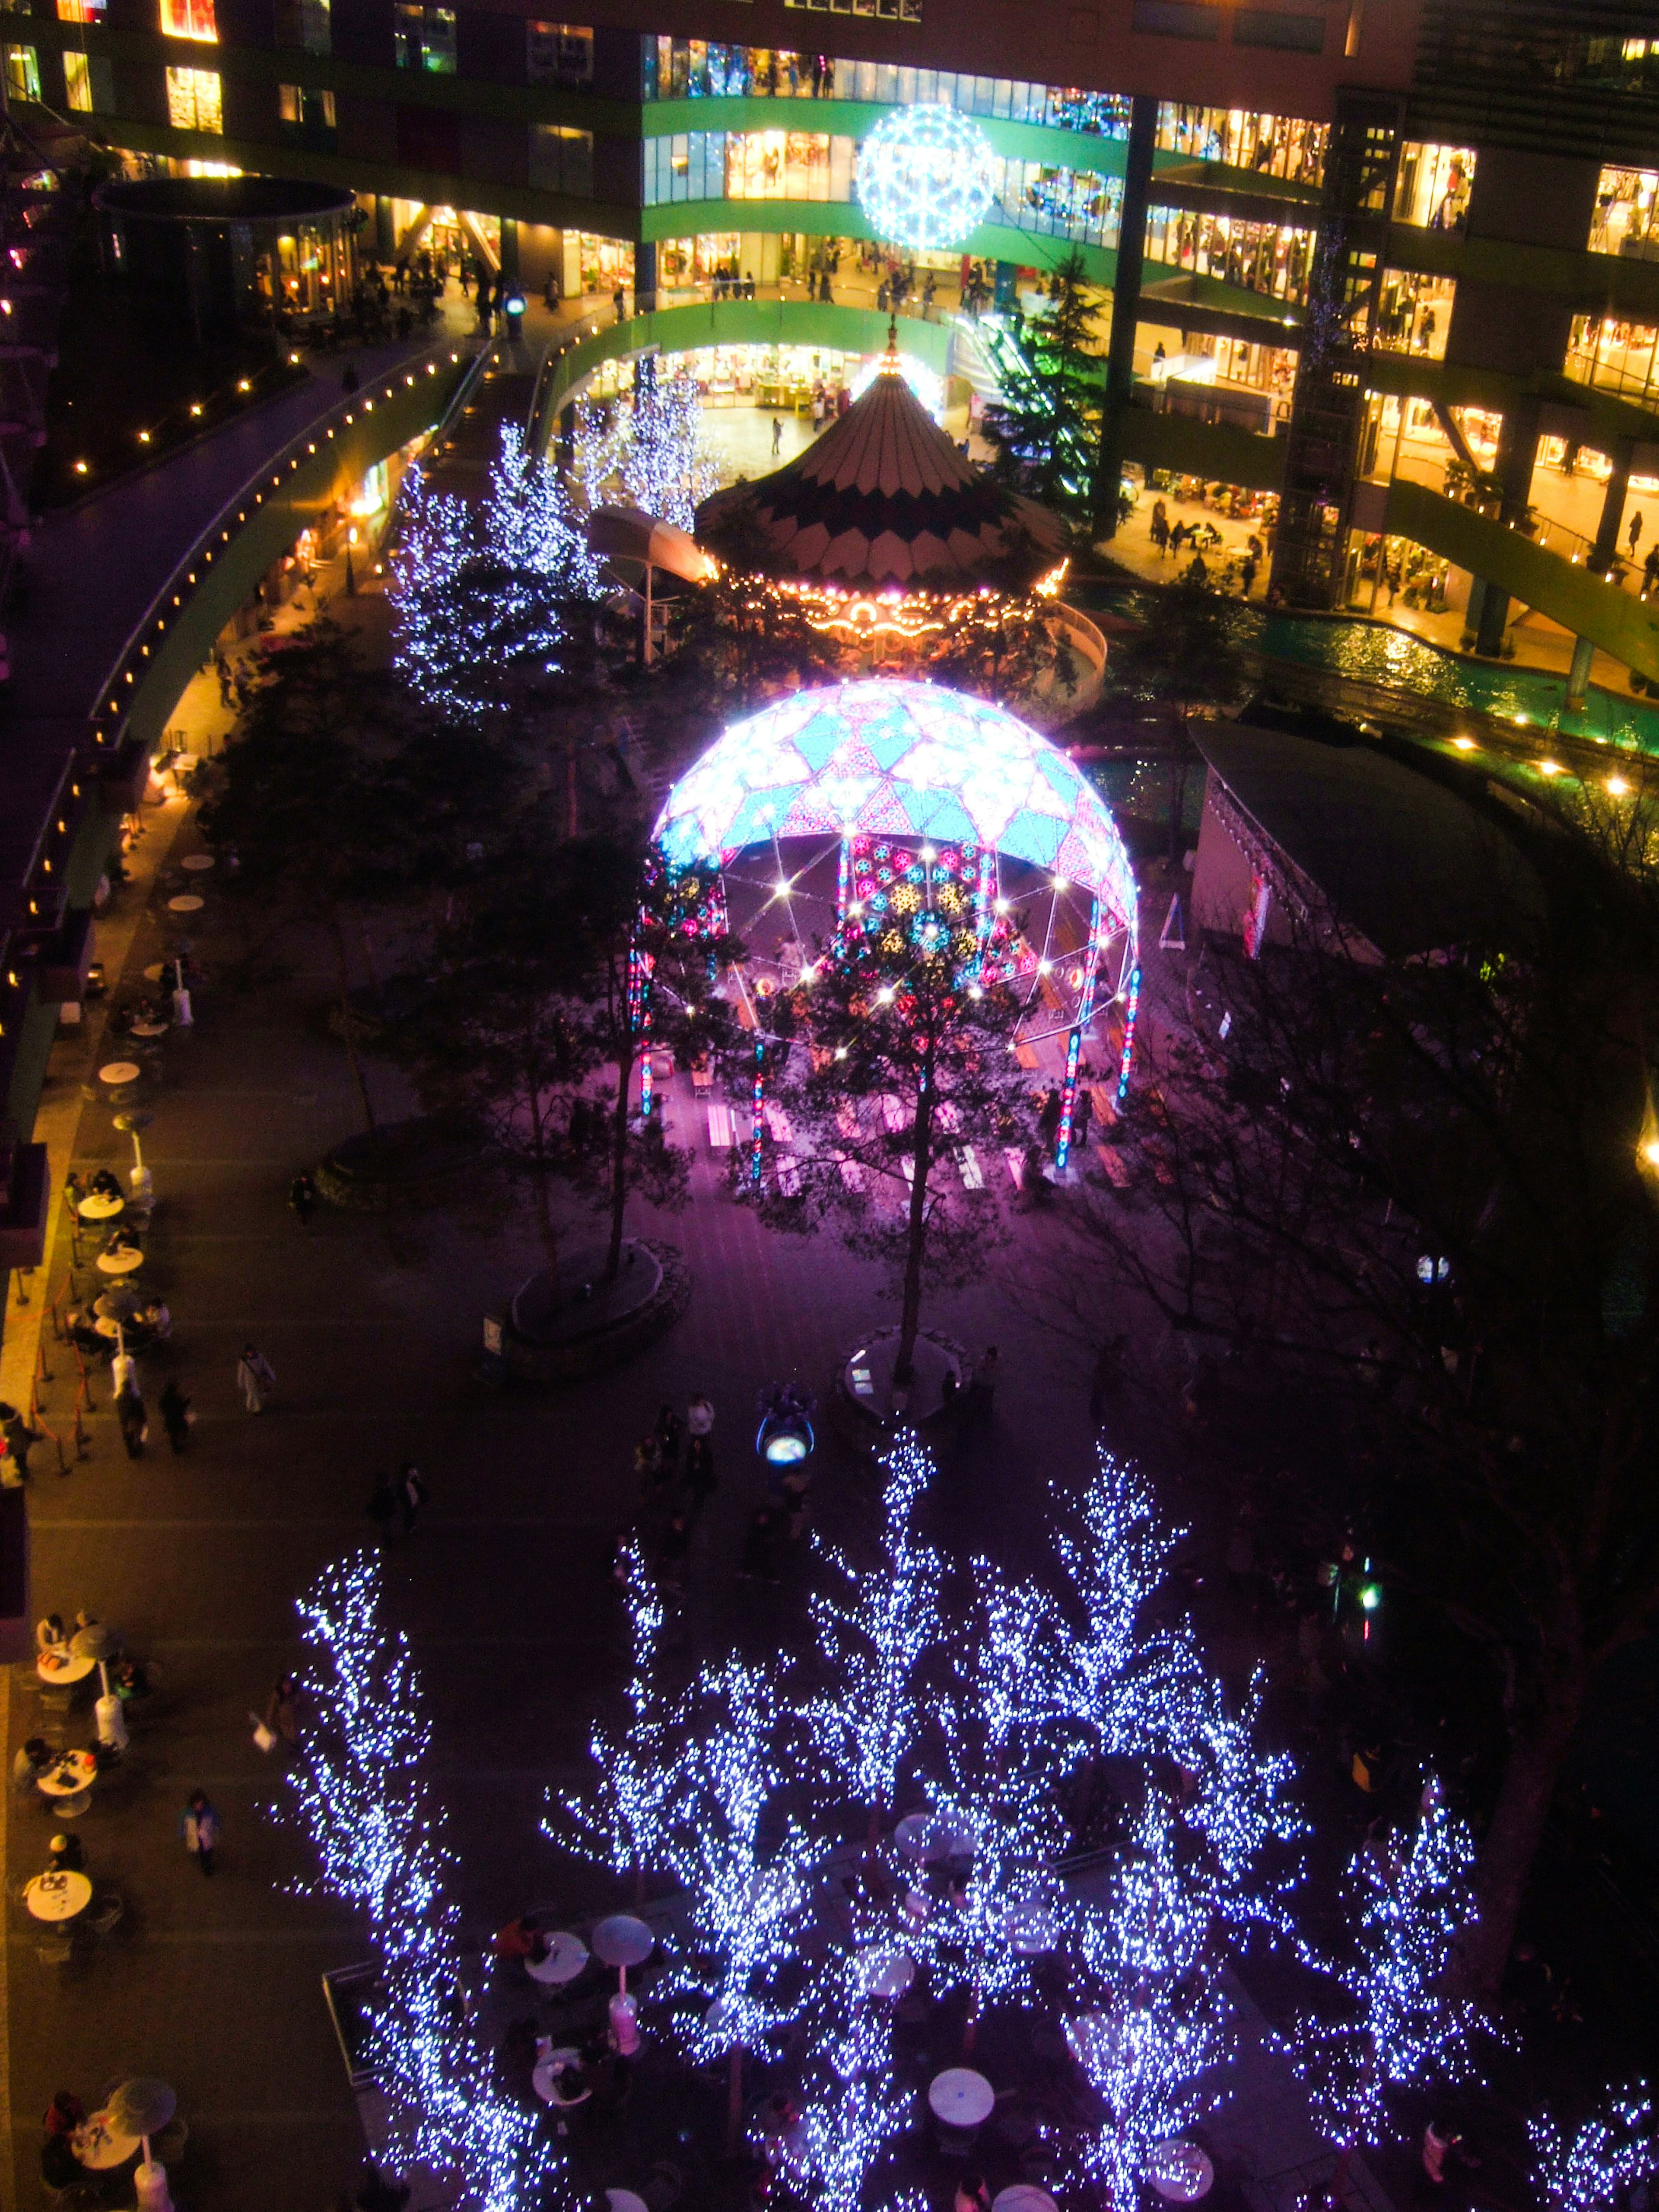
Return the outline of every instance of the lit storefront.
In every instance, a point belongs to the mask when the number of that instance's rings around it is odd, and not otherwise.
[[[1401,149],[1394,211],[1396,222],[1431,229],[1462,231],[1465,227],[1476,158],[1474,149],[1409,141]]]
[[[1322,184],[1328,141],[1328,125],[1260,112],[1165,103],[1159,106],[1157,143],[1160,150],[1316,187]]]
[[[1153,206],[1148,212],[1146,249],[1150,258],[1170,268],[1192,272],[1245,290],[1298,304],[1304,302],[1316,234],[1308,229]]]
[[[1659,259],[1659,171],[1607,167],[1601,170],[1589,243],[1590,251],[1634,258]]]
[[[815,392],[836,403],[844,390],[849,401],[863,391],[881,365],[882,355],[803,345],[755,343],[702,348],[663,356],[663,374],[683,371],[692,375],[705,407],[752,407],[802,414],[810,412]],[[943,411],[945,394],[943,381],[923,364],[903,356],[899,366],[906,381],[937,421]],[[623,396],[633,389],[633,363],[623,361],[602,363],[587,386],[588,396],[601,400]]]
[[[1565,372],[1570,378],[1633,398],[1644,398],[1656,383],[1656,354],[1659,349],[1659,327],[1583,313],[1574,319]]]
[[[1413,353],[1433,360],[1443,359],[1456,289],[1455,280],[1389,268],[1384,270],[1371,343],[1389,351]]]

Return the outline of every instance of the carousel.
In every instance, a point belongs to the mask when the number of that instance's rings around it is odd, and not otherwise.
[[[1135,887],[1128,856],[1105,803],[1071,761],[1038,732],[987,700],[929,684],[880,678],[793,694],[728,729],[668,793],[653,839],[671,870],[702,878],[709,926],[734,932],[750,950],[731,987],[756,1001],[796,988],[851,930],[899,932],[896,944],[947,936],[967,977],[988,965],[1018,996],[1021,1014],[1013,1042],[1024,1066],[1050,1072],[1061,1085],[1060,1167],[1089,1037],[1105,1030],[1110,1065],[1095,1072],[1127,1088],[1139,986]]]

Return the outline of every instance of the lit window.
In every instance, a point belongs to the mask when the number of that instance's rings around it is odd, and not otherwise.
[[[919,23],[922,21],[921,0],[784,0],[787,7],[825,13]]]
[[[217,72],[168,67],[166,72],[169,123],[174,128],[222,135],[222,82]]]
[[[397,67],[442,74],[457,72],[456,14],[453,9],[405,4],[401,0],[394,12],[394,51]]]
[[[530,132],[529,183],[533,188],[578,197],[592,196],[592,133],[561,126],[532,125]]]
[[[1394,213],[1395,220],[1418,227],[1461,232],[1465,227],[1476,157],[1474,149],[1410,142],[1401,146]]]
[[[215,0],[161,0],[161,21],[162,34],[203,43],[217,43]]]
[[[283,83],[277,87],[279,118],[283,124],[312,133],[334,131],[336,125],[335,96],[331,91]]]
[[[81,23],[100,21],[105,14],[106,0],[57,0],[57,15],[60,21]]]
[[[330,0],[277,0],[275,20],[276,45],[323,56],[331,53],[331,24]]]
[[[38,101],[41,95],[37,49],[32,46],[7,45],[3,49],[7,82],[12,97]]]
[[[1651,247],[1659,237],[1659,172],[1607,167],[1601,169],[1589,242],[1590,251],[1643,259],[1652,258]]]
[[[532,20],[526,23],[526,70],[531,82],[551,82],[571,87],[585,87],[592,83],[593,32],[590,27]]]

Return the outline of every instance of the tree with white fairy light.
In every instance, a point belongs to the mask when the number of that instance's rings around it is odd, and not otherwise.
[[[1550,2212],[1604,2212],[1638,2184],[1659,2177],[1659,2112],[1647,2082],[1639,2081],[1606,2092],[1600,2106],[1569,2135],[1549,2109],[1528,2122],[1528,2135],[1532,2154],[1531,2175],[1535,2191]]]
[[[598,1778],[591,1793],[562,1799],[549,1832],[560,1838],[565,1822],[573,1823],[580,1849],[616,1874],[633,1876],[637,1894],[641,1896],[647,1871],[667,1870],[666,1838],[678,1788],[676,1762],[686,1729],[685,1702],[666,1692],[659,1679],[659,1651],[665,1611],[636,1538],[630,1537],[622,1548],[620,1583],[629,1624],[631,1667],[625,1693],[629,1717],[618,1730],[596,1725],[588,1748]]]
[[[1474,1910],[1471,1876],[1478,1852],[1468,1826],[1449,1810],[1431,1783],[1415,1826],[1382,1832],[1355,1856],[1347,1872],[1352,1914],[1351,1952],[1336,1965],[1335,1978],[1348,2000],[1346,2016],[1335,2023],[1308,2022],[1297,2039],[1297,2059],[1319,2124],[1346,2160],[1358,2144],[1384,2140],[1392,2127],[1390,2094],[1407,2088],[1458,2084],[1478,2077],[1482,2042],[1492,2032],[1477,2006],[1445,1986],[1457,1942]]]
[[[813,1698],[807,1710],[825,1768],[867,1812],[872,1850],[907,1767],[916,1757],[923,1711],[916,1671],[941,1634],[936,1589],[943,1570],[939,1554],[915,1534],[915,1510],[933,1466],[919,1438],[908,1430],[898,1436],[886,1456],[878,1570],[861,1573],[840,1552],[819,1540],[818,1551],[832,1571],[831,1587],[815,1594],[811,1601],[817,1644],[830,1688]]]
[[[684,371],[660,376],[655,359],[647,356],[637,363],[632,398],[605,403],[586,400],[578,408],[572,474],[590,507],[617,498],[688,532],[695,528],[696,506],[718,487],[719,471],[704,440],[701,398],[695,379]]]
[[[572,685],[591,680],[600,578],[562,477],[547,457],[531,453],[517,425],[506,424],[482,504],[435,490],[416,469],[404,488],[391,568],[394,661],[402,676],[427,703],[461,723],[483,723],[567,697]]]
[[[369,2062],[386,2105],[395,2166],[426,2166],[442,2179],[468,2212],[517,2212],[554,2172],[553,2149],[530,2115],[493,2087],[489,2051],[479,2038],[461,1979],[459,1911],[452,1893],[455,1869],[425,1770],[430,1743],[419,1682],[405,1638],[384,1620],[380,1559],[364,1551],[324,1572],[297,1607],[309,1657],[303,1680],[316,1711],[289,1779],[295,1813],[316,1850],[319,1874],[309,1888],[350,1906],[364,1921],[380,1973],[368,2010]]]

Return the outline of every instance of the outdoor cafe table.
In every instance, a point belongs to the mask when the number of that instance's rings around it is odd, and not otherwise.
[[[121,1276],[134,1272],[143,1264],[143,1254],[136,1249],[124,1248],[113,1252],[106,1252],[98,1255],[95,1264],[99,1271],[106,1274]]]
[[[1054,2201],[1048,2192],[1032,2184],[1018,2183],[1001,2191],[993,2200],[991,2212],[1058,2212]]]
[[[83,1873],[73,1870],[54,1870],[34,1877],[26,1885],[23,1894],[28,1912],[34,1919],[49,1923],[64,1923],[76,1917],[91,1902],[94,1885]]]
[[[78,2163],[91,2171],[112,2171],[128,2163],[142,2150],[142,2139],[112,2130],[106,2113],[95,2113],[74,2132],[70,2143]]]
[[[151,1022],[134,1021],[131,1026],[131,1034],[141,1039],[152,1040],[165,1036],[171,1024],[166,1022],[156,1023]]]
[[[90,1788],[96,1777],[96,1763],[89,1752],[70,1751],[64,1753],[53,1766],[37,1777],[38,1786],[43,1794],[52,1799],[66,1799]]]
[[[36,1662],[37,1676],[42,1683],[55,1686],[70,1686],[82,1680],[93,1671],[95,1661],[53,1647],[39,1652]]]
[[[1197,2144],[1173,2138],[1154,2147],[1147,2160],[1146,2178],[1159,2197],[1170,2203],[1194,2203],[1206,2197],[1215,2179],[1211,2160]]]
[[[137,1082],[143,1072],[137,1064],[128,1061],[114,1061],[106,1065],[99,1070],[100,1080],[112,1088],[118,1088]]]
[[[928,2105],[936,2118],[948,2126],[968,2132],[977,2128],[988,2118],[994,2106],[994,2093],[989,2081],[972,2069],[951,2067],[933,2078],[928,2090]]]
[[[586,1946],[574,1935],[564,1930],[550,1935],[548,1955],[538,1962],[526,1960],[526,1971],[531,1978],[544,1985],[559,1986],[575,1979],[586,1966],[589,1955]]]
[[[893,1999],[903,1996],[915,1981],[916,1969],[913,1959],[902,1949],[878,1945],[867,1948],[857,1954],[860,1984],[866,1995]]]
[[[603,1964],[620,1969],[619,1987],[625,1990],[627,1969],[647,1960],[655,1947],[655,1936],[648,1925],[632,1915],[618,1914],[602,1920],[592,1931],[592,1950]]]
[[[210,854],[198,852],[184,856],[179,865],[185,870],[194,872],[206,871],[216,866],[215,856]]]
[[[78,1217],[84,1221],[100,1222],[110,1220],[119,1215],[125,1209],[125,1200],[118,1195],[94,1192],[81,1200],[76,1208]]]

